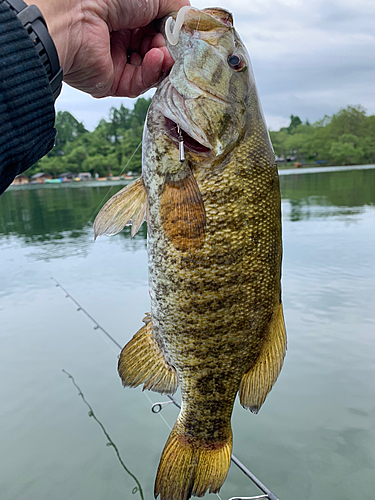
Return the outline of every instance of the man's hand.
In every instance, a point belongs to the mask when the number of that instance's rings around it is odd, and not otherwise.
[[[173,64],[163,36],[155,31],[152,22],[156,19],[163,17],[173,11],[178,11],[182,6],[190,4],[189,0],[25,0],[30,4],[37,5],[45,18],[50,33],[55,43],[64,75],[64,82],[95,97],[115,96],[136,97],[156,85],[164,73],[168,73]]]

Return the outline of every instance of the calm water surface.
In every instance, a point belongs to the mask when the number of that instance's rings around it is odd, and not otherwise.
[[[139,499],[139,492],[132,494],[135,483],[120,466],[112,447],[106,447],[107,440],[63,370],[72,374],[118,448],[125,463],[142,484],[145,500],[153,499],[153,481],[161,452],[178,410],[170,404],[162,411],[165,421],[150,412],[150,403],[141,390],[123,389],[116,371],[118,349],[99,332],[88,319],[50,278],[55,277],[123,346],[140,327],[144,312],[149,310],[146,258],[146,228],[131,241],[128,227],[119,235],[94,242],[90,220],[108,190],[107,186],[85,186],[32,187],[11,189],[0,197],[0,426],[0,499],[5,500],[116,500]],[[280,377],[259,415],[253,415],[236,404],[233,418],[234,454],[264,482],[281,500],[337,500],[374,499],[375,487],[375,169],[282,175],[284,249],[283,280],[284,307],[289,340],[287,357]],[[259,495],[259,490],[232,465],[228,478],[220,493],[222,498]],[[165,400],[164,396],[148,393],[153,402]]]

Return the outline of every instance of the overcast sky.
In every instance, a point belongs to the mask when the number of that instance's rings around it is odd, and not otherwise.
[[[219,0],[209,1],[197,0],[191,3],[198,8],[220,5],[233,13],[235,26],[249,51],[268,127],[274,131],[289,123],[290,114],[298,115],[304,122],[307,118],[312,123],[326,114],[331,115],[347,105],[362,105],[369,114],[375,114],[375,0]],[[119,98],[95,99],[64,84],[63,92],[57,101],[57,110],[68,110],[91,131],[102,117],[107,118],[110,106],[120,106],[122,101],[125,106],[132,107],[135,100]],[[151,96],[153,92],[147,92],[146,97]]]

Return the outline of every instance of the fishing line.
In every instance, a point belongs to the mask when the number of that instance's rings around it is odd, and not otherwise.
[[[250,497],[234,497],[228,500],[254,500],[258,499],[279,500],[277,496],[270,491],[263,483],[232,454],[231,457],[231,461],[262,491],[265,495]],[[122,351],[122,346],[96,321],[74,297],[53,277],[50,278],[55,281],[57,287],[61,288],[66,295],[66,297],[71,299],[77,307],[77,311],[82,311],[94,324],[94,330],[100,330]],[[157,411],[152,410],[154,413],[158,413],[169,429],[172,430],[165,418],[161,413],[164,403],[158,403],[154,404],[146,392],[143,391],[144,394],[151,403],[153,408],[158,404],[161,408]],[[166,396],[172,401],[175,406],[181,409],[181,405],[177,401],[171,394]],[[220,496],[216,493],[217,497],[222,500]],[[118,353],[116,350],[117,357],[119,357]],[[114,350],[113,346],[110,347]]]
[[[93,214],[88,221],[88,225],[89,224],[91,223],[94,216],[98,210],[102,205],[104,201],[112,190],[114,186],[110,186],[109,190],[108,191],[105,195],[102,200],[98,205],[95,210]],[[121,171],[119,175],[120,176],[121,176],[127,167],[134,156],[138,150],[142,143],[142,141],[140,141],[140,142],[134,151],[126,164]]]
[[[55,281],[56,285],[56,287],[60,287],[64,292],[66,294],[66,298],[69,298],[76,304],[77,308],[78,306],[77,311],[82,311],[94,324],[94,331],[99,329],[118,347],[121,351],[122,347],[100,324],[84,309],[84,307],[80,304],[79,304],[77,300],[69,294],[69,292],[53,277],[50,278]],[[108,344],[113,350],[114,348],[111,344]],[[118,355],[118,351],[114,351],[117,353]]]
[[[132,493],[134,494],[138,491],[140,494],[142,500],[144,500],[143,491],[141,485],[135,475],[131,473],[129,469],[127,468],[120,455],[119,451],[117,447],[109,435],[101,421],[97,418],[91,406],[86,399],[81,389],[76,382],[73,376],[65,370],[61,370],[71,379],[73,384],[78,390],[78,394],[89,409],[88,415],[94,419],[98,424],[100,426],[108,441],[107,446],[112,446],[114,449],[118,459],[121,465],[128,475],[132,477],[135,482],[137,486],[133,488]]]

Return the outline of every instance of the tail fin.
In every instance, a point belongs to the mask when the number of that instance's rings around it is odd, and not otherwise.
[[[218,493],[225,480],[229,470],[232,446],[232,432],[226,442],[208,443],[201,441],[192,441],[185,435],[181,424],[177,421],[164,448],[160,462],[155,483],[154,493],[155,499],[160,493],[160,500],[186,500],[193,496],[203,497],[208,489],[213,493]]]

